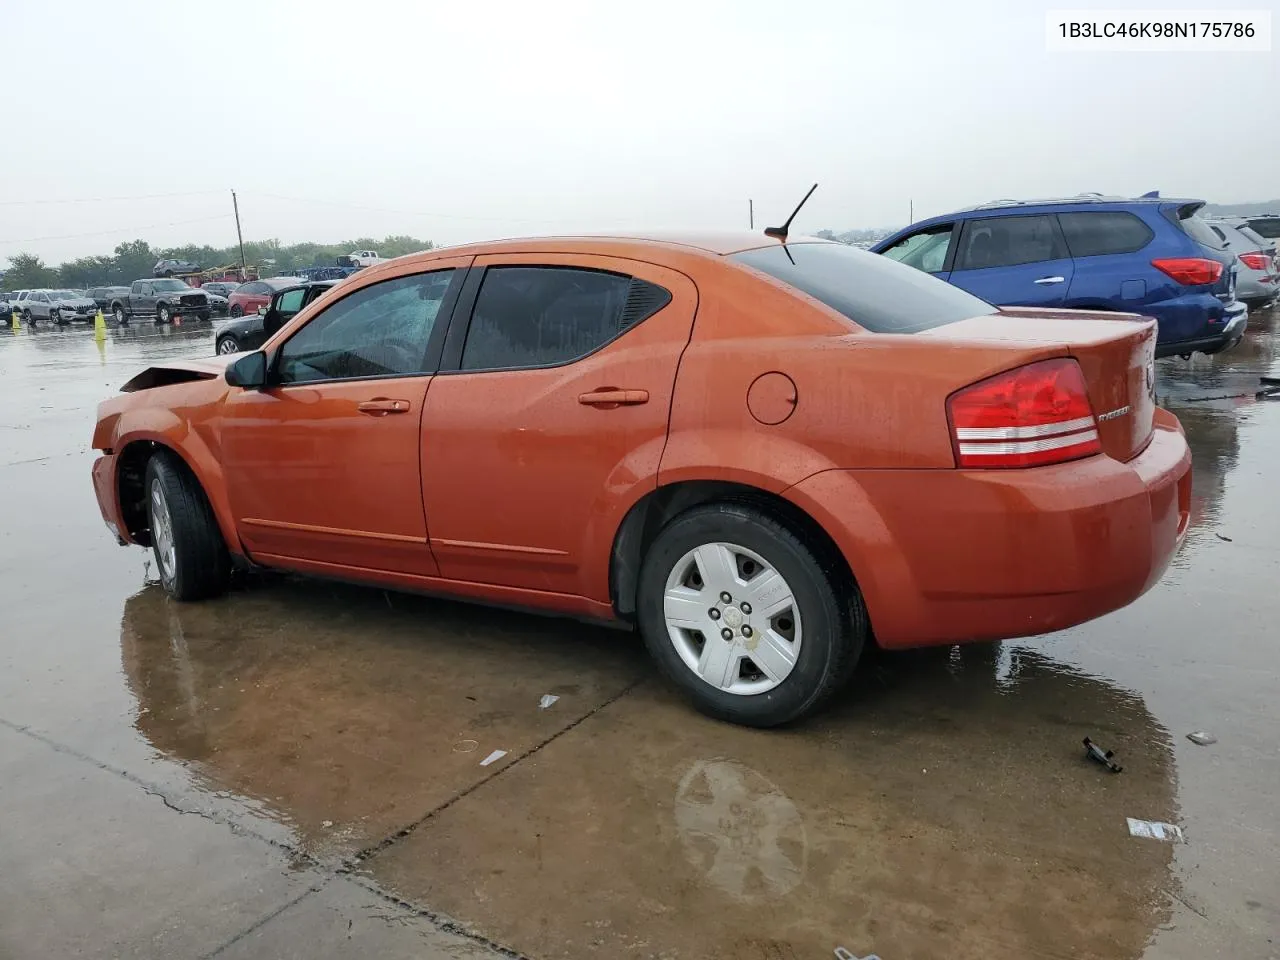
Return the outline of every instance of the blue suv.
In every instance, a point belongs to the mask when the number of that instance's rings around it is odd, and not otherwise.
[[[1137,312],[1158,320],[1157,356],[1216,353],[1237,343],[1246,329],[1247,307],[1235,300],[1236,258],[1197,214],[1204,201],[1164,199],[1153,193],[1137,199],[1090,196],[1040,201],[1001,201],[918,222],[879,242],[871,250],[942,278],[996,305]]]

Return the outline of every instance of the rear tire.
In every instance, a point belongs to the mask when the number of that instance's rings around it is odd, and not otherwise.
[[[855,586],[844,599],[824,569],[832,569],[787,527],[750,505],[734,502],[698,506],[677,517],[659,533],[644,558],[639,581],[637,614],[646,646],[663,671],[705,715],[753,727],[770,727],[794,721],[815,712],[848,681],[867,639],[867,619],[861,597]],[[723,585],[707,567],[703,551],[714,567],[716,557],[727,558],[727,579]],[[704,663],[714,679],[704,679]],[[728,664],[723,672],[711,662]],[[732,600],[722,602],[722,589]],[[752,596],[758,609],[749,609]]]
[[[162,324],[166,324],[171,322],[172,317],[170,309],[167,304],[160,304],[157,308],[156,323]]]
[[[122,326],[127,325],[128,321],[128,317],[122,305],[116,304],[112,310],[113,316],[117,325]]]
[[[225,592],[229,583],[231,566],[229,554],[208,499],[192,473],[172,454],[158,453],[148,461],[145,477],[146,501],[154,555],[164,588],[175,600],[186,601],[214,597]]]
[[[233,318],[239,318],[243,316],[243,307],[239,304],[232,304],[229,309],[229,315]]]

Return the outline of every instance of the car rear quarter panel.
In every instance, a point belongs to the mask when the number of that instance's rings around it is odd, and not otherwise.
[[[118,456],[132,443],[151,442],[167,448],[180,457],[193,472],[208,497],[226,542],[233,553],[241,553],[220,459],[220,431],[222,404],[229,388],[221,377],[156,388],[118,396],[100,403],[98,425],[95,430],[93,444],[96,449],[110,450]]]

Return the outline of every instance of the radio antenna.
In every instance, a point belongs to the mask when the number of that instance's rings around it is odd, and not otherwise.
[[[816,182],[809,190],[781,227],[767,227],[764,232],[766,236],[777,238],[786,241],[791,223],[812,194],[817,189],[818,185]]]

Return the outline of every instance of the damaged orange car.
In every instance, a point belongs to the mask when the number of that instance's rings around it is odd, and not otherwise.
[[[252,565],[637,625],[658,665],[705,713],[748,725],[771,726],[807,715],[839,690],[868,644],[896,648],[1037,635],[1089,620],[1132,602],[1159,578],[1186,533],[1190,498],[1190,454],[1178,421],[1155,404],[1155,322],[1135,315],[998,308],[907,266],[839,244],[743,234],[656,239],[599,237],[508,241],[427,252],[365,269],[302,310],[254,353],[152,366],[99,407],[93,480],[106,523],[120,541],[151,547],[166,591],[184,601],[225,592],[234,567]]]

